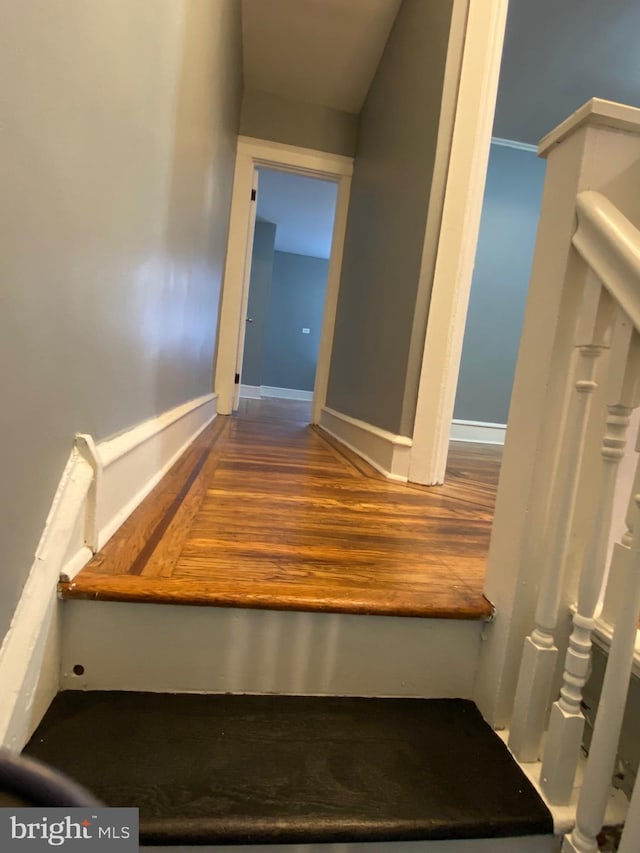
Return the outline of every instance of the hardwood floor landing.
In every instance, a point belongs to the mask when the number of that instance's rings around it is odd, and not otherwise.
[[[432,488],[394,483],[321,431],[308,425],[309,404],[280,400],[243,400],[237,416],[216,418],[117,533],[71,583],[60,584],[61,597],[130,601],[476,619],[491,616],[491,606],[482,594],[501,448],[453,442],[446,485]]]

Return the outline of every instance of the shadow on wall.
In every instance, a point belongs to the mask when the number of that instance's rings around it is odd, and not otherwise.
[[[453,419],[506,425],[523,321],[541,202],[546,162],[539,159],[534,151],[493,143],[491,148],[471,292]]]

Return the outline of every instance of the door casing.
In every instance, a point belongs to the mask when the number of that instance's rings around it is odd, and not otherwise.
[[[255,204],[251,199],[256,170],[261,167],[332,181],[337,184],[337,196],[321,334],[312,407],[312,422],[317,423],[326,399],[332,346],[353,169],[353,158],[247,137],[239,136],[238,141],[220,319],[220,326],[215,375],[215,389],[218,396],[218,413],[229,414],[237,408],[239,384],[235,382],[235,376],[241,372],[244,324],[248,294],[251,251],[255,221]]]

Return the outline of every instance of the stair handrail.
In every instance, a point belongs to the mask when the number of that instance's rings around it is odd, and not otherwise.
[[[576,208],[578,227],[572,238],[573,245],[632,322],[636,330],[640,331],[640,232],[612,202],[601,193],[593,190],[579,192],[576,198]]]
[[[574,831],[564,839],[563,853],[595,853],[611,784],[640,609],[640,539],[631,544],[632,534],[640,525],[640,493],[637,485],[628,504],[627,531],[611,552],[611,518],[618,515],[630,468],[639,460],[640,440],[626,442],[640,404],[640,221],[632,192],[640,176],[640,109],[592,99],[542,140],[537,150],[548,162],[520,352],[517,365],[492,534],[485,590],[498,609],[495,624],[486,632],[474,690],[478,703],[494,726],[509,729],[508,745],[519,762],[540,764],[535,773],[549,804],[566,807],[572,802],[584,728],[583,689],[588,678],[601,594],[609,568],[614,589],[624,589],[623,601],[608,595],[614,626],[612,646],[579,797]],[[624,841],[632,849],[640,849],[640,793],[636,795]]]

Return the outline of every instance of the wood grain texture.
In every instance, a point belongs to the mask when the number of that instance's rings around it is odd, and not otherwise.
[[[61,584],[62,597],[169,603],[474,619],[488,618],[492,610],[482,591],[500,460],[500,447],[453,443],[446,485],[432,488],[392,482],[325,433],[308,425],[309,404],[282,400],[243,400],[238,415],[217,418],[95,559],[70,584]]]
[[[552,816],[506,748],[470,701],[451,699],[364,698],[64,691],[55,699],[27,747],[25,754],[59,768],[83,785],[109,807],[139,807],[142,851],[146,844],[199,846],[203,845],[293,843],[307,844],[372,842],[512,836],[553,833]]]

